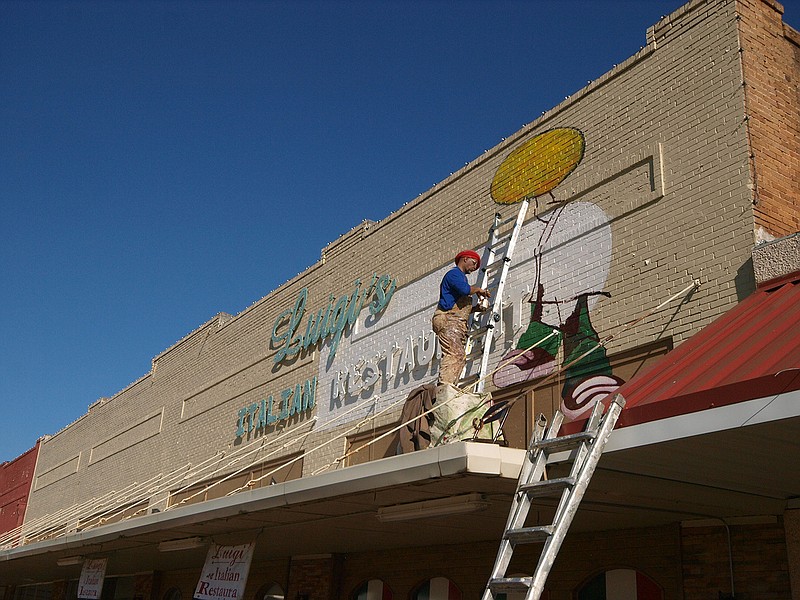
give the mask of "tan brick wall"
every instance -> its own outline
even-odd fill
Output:
[[[776,0],[738,0],[738,10],[741,16],[740,29],[749,129],[751,139],[755,180],[755,225],[764,240],[800,232],[800,34],[782,21],[783,8]]]
[[[518,207],[500,207],[491,199],[490,184],[497,169],[512,150],[539,133],[558,127],[573,127],[583,132],[587,147],[582,162],[553,193],[560,200],[572,200],[564,211],[575,215],[576,223],[564,222],[547,256],[554,257],[565,247],[580,249],[555,266],[563,282],[579,286],[571,259],[591,260],[596,248],[610,255],[602,285],[612,298],[600,300],[592,310],[592,322],[601,335],[616,334],[610,352],[619,352],[671,336],[677,346],[754,289],[749,262],[754,233],[737,22],[733,0],[695,0],[649,29],[644,49],[379,223],[364,223],[324,249],[325,258],[238,315],[216,317],[155,358],[152,371],[42,444],[27,518],[33,519],[86,499],[195,464],[218,453],[228,455],[263,433],[237,440],[235,434],[238,410],[320,374],[318,346],[277,367],[273,361],[276,350],[270,340],[276,317],[292,307],[302,287],[308,288],[309,312],[322,309],[330,296],[348,294],[357,278],[368,282],[373,273],[396,276],[399,292],[386,312],[402,326],[404,311],[426,323],[436,295],[436,283],[421,291],[428,308],[419,309],[401,292],[431,277],[451,261],[456,249],[481,246],[496,210],[509,217]],[[284,423],[298,442],[286,454],[330,444],[303,459],[304,474],[311,474],[345,452],[347,426],[320,429],[305,414]],[[698,279],[703,286],[686,301],[628,331],[617,327]],[[591,223],[578,223],[586,208],[605,216],[609,236],[602,249]],[[519,302],[531,280],[516,274],[511,290]],[[400,414],[398,407],[369,427],[391,422]],[[553,217],[546,197],[538,208],[544,218]],[[271,426],[262,434],[273,440],[282,432]],[[492,361],[498,361],[510,338],[500,346]],[[530,217],[531,239],[540,223]],[[251,460],[266,459],[266,450]]]

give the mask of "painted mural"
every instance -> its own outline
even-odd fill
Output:
[[[557,203],[551,192],[579,166],[584,154],[584,135],[575,128],[558,128],[537,135],[511,151],[496,171],[489,192],[497,204],[514,205],[528,198],[536,207],[536,218],[528,220],[522,228],[505,289],[503,319],[495,334],[495,351],[492,359],[494,384],[500,388],[551,375],[562,381],[563,411],[572,419],[622,382],[612,373],[604,348],[597,347],[598,333],[592,324],[591,312],[599,300],[609,296],[605,288],[611,264],[612,238],[609,215],[595,203],[577,200]],[[430,323],[442,275],[453,266],[449,263],[419,279],[396,286],[390,302],[380,314],[357,316],[334,352],[329,343],[320,346],[317,398],[317,425],[323,429],[374,416],[399,407],[414,388],[437,379],[440,351]],[[470,283],[475,283],[478,273],[470,275]]]
[[[599,344],[600,338],[590,319],[590,299],[610,295],[603,287],[605,279],[574,277],[568,286],[552,279],[554,269],[569,269],[569,256],[563,264],[548,250],[550,238],[557,229],[565,224],[561,220],[567,205],[563,204],[536,220],[541,224],[541,231],[534,247],[534,271],[531,286],[529,323],[513,349],[502,358],[493,376],[493,383],[500,388],[552,375],[559,371],[564,381],[561,393],[562,403],[561,409],[567,418],[576,418],[624,382],[612,372],[605,348]],[[575,128],[558,128],[539,134],[510,153],[497,170],[491,185],[492,198],[499,204],[511,204],[531,200],[538,203],[538,198],[549,196],[555,202],[552,192],[579,164],[584,155],[585,141],[583,134]],[[588,246],[580,252],[593,252],[592,246]],[[597,267],[604,260],[598,256]]]

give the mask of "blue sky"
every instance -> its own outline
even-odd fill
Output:
[[[81,416],[97,398],[113,395],[148,372],[151,359],[219,312],[238,313],[319,259],[321,249],[365,219],[380,220],[644,46],[646,28],[680,6],[683,0],[498,0],[223,2],[68,1],[4,2],[0,3],[0,251],[2,338],[0,353],[0,462],[12,459]],[[785,1],[787,23],[800,26],[800,0]]]

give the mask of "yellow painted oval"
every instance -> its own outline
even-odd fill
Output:
[[[583,134],[575,128],[557,128],[539,134],[518,147],[507,156],[496,172],[491,185],[491,195],[497,204],[513,204],[526,199],[532,199],[550,192],[574,170],[583,158],[585,143]]]

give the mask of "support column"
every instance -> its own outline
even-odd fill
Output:
[[[336,600],[339,596],[339,590],[343,560],[341,556],[332,554],[318,554],[292,557],[289,574],[289,582],[287,591],[286,600]]]
[[[792,600],[800,600],[800,500],[795,499],[788,502],[787,509],[784,513],[784,527],[786,540],[787,558],[790,581],[791,596]]]

